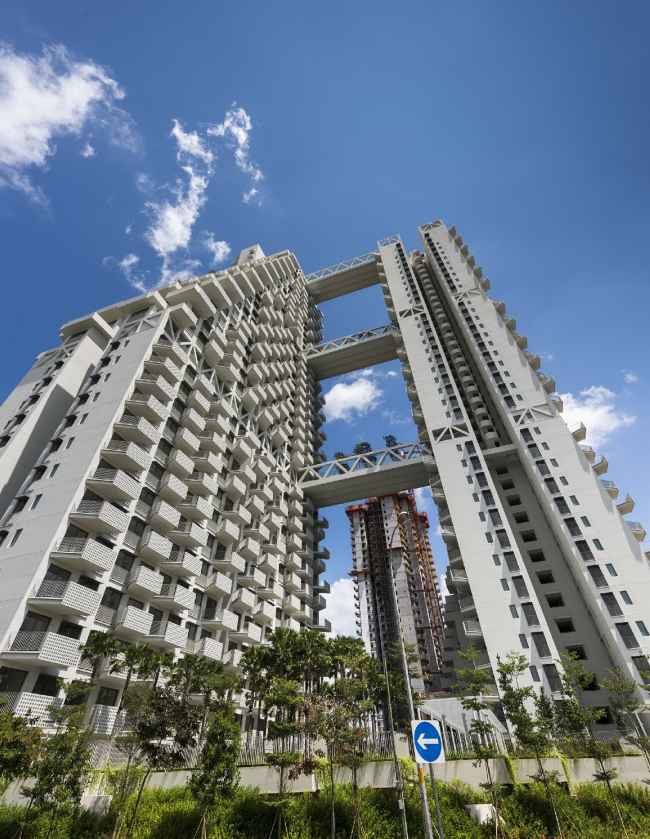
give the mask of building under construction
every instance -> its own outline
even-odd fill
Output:
[[[426,514],[417,510],[414,493],[410,491],[370,498],[364,503],[345,507],[351,526],[351,535],[354,569],[350,572],[355,582],[358,629],[371,656],[383,659],[388,653],[392,644],[399,641],[399,630],[396,612],[398,608],[405,643],[415,645],[420,655],[420,663],[415,667],[421,673],[413,682],[414,688],[422,693],[440,690],[440,666],[443,641],[440,592],[428,535],[429,522]],[[407,512],[409,518],[398,524],[398,514]],[[393,595],[393,579],[397,601]]]

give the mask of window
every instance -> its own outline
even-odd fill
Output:
[[[542,442],[542,448],[547,451],[549,450],[549,447],[547,443],[546,442]]]
[[[470,484],[474,483],[473,482],[473,477],[471,476],[466,476],[467,478],[467,482]]]
[[[558,467],[558,464],[556,460],[554,459],[550,459],[550,462],[553,467]]]
[[[561,514],[565,515],[570,513],[570,509],[568,505],[563,497],[558,497],[553,499],[558,509]]]
[[[489,515],[493,526],[501,526],[503,522],[501,518],[500,513],[497,509],[492,509],[487,511]]]
[[[111,373],[108,373],[104,378],[104,382],[106,382],[110,379]]]
[[[481,522],[485,522],[486,520],[485,514],[483,512],[479,512],[479,518]]]
[[[74,437],[70,437],[67,442],[67,443],[65,447],[66,450],[71,448],[72,444],[73,444],[75,439]]]
[[[624,614],[614,594],[612,593],[603,593],[601,596],[604,603],[611,617],[612,616],[620,616]]]
[[[580,645],[574,645],[572,646],[567,646],[566,648],[567,652],[573,653],[577,660],[587,660],[587,656],[585,652],[584,647]]]
[[[100,395],[100,392],[96,392],[93,396],[92,402],[96,402],[98,399]]]
[[[532,638],[537,654],[541,657],[551,657],[551,651],[546,640],[544,633],[540,632],[532,633]]]
[[[512,547],[508,536],[505,530],[497,530],[496,534],[499,544],[503,548],[507,548]]]
[[[535,462],[539,472],[543,476],[551,474],[548,466],[544,460],[540,460]]]
[[[550,493],[554,495],[560,492],[559,488],[554,478],[550,478],[545,480],[546,486]]]
[[[510,605],[510,609],[511,615],[514,618],[518,618],[518,611],[516,606],[514,605]]]
[[[508,591],[509,589],[509,585],[507,580],[502,578],[501,580],[501,584],[504,591]]]
[[[522,511],[514,514],[514,519],[517,524],[521,524],[529,522],[529,518],[526,512]]]
[[[542,550],[540,549],[538,550],[534,550],[528,552],[529,557],[532,562],[538,562],[545,561],[545,556]]]
[[[620,591],[620,594],[621,598],[626,605],[633,605],[632,602],[631,598],[627,591]]]
[[[509,506],[513,507],[514,506],[518,506],[521,504],[521,500],[519,496],[517,495],[512,495],[505,498],[508,502]]]
[[[118,691],[119,690],[102,686],[99,690],[96,702],[96,705],[114,707],[117,701]]]
[[[528,649],[529,647],[528,641],[526,635],[524,634],[520,634],[519,637],[522,649]]]
[[[59,689],[57,685],[57,678],[56,676],[40,673],[37,678],[32,691],[35,694],[53,697],[57,696]]]
[[[10,542],[9,547],[13,547],[17,542],[19,540],[20,536],[22,533],[22,529],[18,529],[14,533]]]
[[[80,425],[85,423],[86,420],[88,416],[88,413],[84,414],[83,414],[80,420]]]
[[[566,486],[568,485],[568,481],[564,476],[560,476],[560,478],[559,479],[562,485]]]
[[[638,629],[642,636],[646,636],[650,635],[650,634],[644,622],[642,621],[636,621],[636,624]]]
[[[521,436],[525,443],[531,443],[533,442],[533,438],[531,433],[529,429],[522,429],[521,432]]]
[[[489,490],[484,490],[482,494],[486,504],[491,506],[496,504],[492,492]]]
[[[574,505],[578,505],[579,503],[577,497],[573,495],[570,496],[570,500]]]
[[[55,464],[52,468],[49,475],[49,478],[51,478],[55,475],[59,468],[59,464]]]
[[[486,539],[490,544],[493,543],[493,537],[491,533],[487,531],[486,535]]]
[[[574,518],[568,518],[564,520],[571,536],[576,537],[582,535],[581,531]]]
[[[571,618],[561,618],[556,620],[557,627],[560,633],[567,633],[574,632],[575,628],[573,622]]]
[[[600,541],[601,540],[595,539],[593,541],[595,548],[600,551],[604,550]]]
[[[517,559],[513,552],[505,552],[504,556],[509,572],[515,572],[519,571],[519,567]]]
[[[37,507],[42,497],[42,493],[34,497],[30,510],[34,510]]]
[[[535,608],[533,604],[529,602],[521,604],[522,611],[524,615],[529,626],[536,626],[540,625],[540,624]]]
[[[121,356],[116,356],[114,362],[114,364],[117,364],[120,360]]]
[[[601,569],[598,565],[591,565],[587,568],[595,585],[600,588],[609,586],[607,580]]]
[[[606,566],[608,573],[613,577],[617,577],[618,575],[612,563],[607,563]]]
[[[590,548],[588,543],[584,540],[577,540],[575,544],[583,560],[592,560],[595,558]]]
[[[560,677],[555,664],[544,664],[543,666],[544,672],[548,682],[550,690],[553,692],[559,692],[562,686]]]
[[[522,539],[525,543],[535,541],[537,540],[537,538],[534,530],[527,530],[520,533]]]
[[[510,490],[515,488],[515,483],[511,480],[508,480],[501,482],[502,489],[505,490]]]
[[[640,647],[639,646],[633,631],[628,623],[617,623],[616,627],[627,649]]]
[[[547,594],[546,597],[548,604],[550,608],[554,608],[561,607],[565,605],[561,593],[554,593],[552,594]]]
[[[493,559],[494,563],[496,566],[500,566],[501,565],[501,561],[498,555],[493,555]]]
[[[50,623],[50,618],[34,612],[28,611],[25,616],[21,625],[20,630],[22,632],[46,632]]]
[[[20,692],[27,674],[26,671],[5,667],[0,667],[0,692],[5,693]]]
[[[543,571],[541,572],[537,572],[537,576],[540,583],[544,585],[553,583],[555,580],[553,575],[551,571]]]
[[[529,669],[530,669],[531,676],[534,682],[540,682],[540,677],[537,669],[538,668],[533,665],[531,665]]]
[[[586,516],[582,516],[581,519],[582,524],[586,527],[590,527],[591,526],[589,521],[587,517]]]
[[[518,596],[521,598],[529,597],[530,596],[525,582],[522,576],[516,576],[512,578],[512,582]]]

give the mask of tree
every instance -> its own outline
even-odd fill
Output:
[[[396,437],[391,434],[383,436],[384,441],[387,448],[393,448],[398,446],[399,444]]]
[[[171,771],[181,768],[185,762],[185,751],[196,744],[196,737],[200,724],[200,711],[187,703],[183,692],[175,685],[153,688],[145,684],[136,686],[127,693],[125,705],[132,729],[133,737],[146,766],[146,770],[139,788],[133,812],[125,836],[128,839],[132,834],[144,788],[152,771]]]
[[[367,456],[365,459],[376,465],[377,459],[377,455],[372,455],[368,456],[371,451],[372,453],[372,446],[367,442],[360,442],[354,446],[353,450],[353,454],[357,456]]]
[[[248,677],[250,681],[250,685],[247,726],[247,743],[250,743],[253,725],[253,719],[256,701],[260,693],[264,686],[262,674],[266,666],[268,656],[265,648],[261,646],[250,647],[245,651],[241,661],[241,665],[244,672]]]
[[[4,701],[0,706],[0,789],[4,792],[12,781],[27,777],[32,774],[32,767],[39,754],[39,747],[41,743],[42,731],[35,725],[36,719],[29,714],[25,716],[18,716]]]
[[[647,689],[645,685],[640,685],[619,668],[606,670],[611,676],[602,682],[602,686],[616,697],[610,702],[619,729],[625,732],[625,739],[643,753],[649,768],[650,768],[650,738],[645,732],[638,718],[639,711],[645,708],[645,704],[638,694],[639,687]]]
[[[605,767],[605,761],[612,755],[607,745],[594,739],[593,726],[604,714],[604,710],[584,704],[583,690],[589,687],[594,680],[594,674],[586,670],[574,651],[570,651],[562,654],[558,663],[561,669],[560,677],[562,700],[558,714],[560,730],[581,740],[587,756],[595,760],[600,768],[593,776],[595,780],[606,785],[624,835],[628,835],[611,783],[618,775],[616,769]]]
[[[463,708],[474,713],[470,727],[471,745],[476,759],[475,766],[485,763],[487,783],[481,785],[491,795],[495,812],[495,832],[500,830],[503,837],[503,828],[499,813],[498,796],[503,786],[493,780],[489,761],[499,755],[491,739],[494,727],[487,718],[485,712],[491,709],[491,702],[487,701],[484,697],[493,693],[494,676],[490,670],[478,669],[477,661],[482,652],[470,645],[465,653],[460,653],[461,657],[469,663],[471,667],[455,670],[460,683],[458,687],[464,692],[460,698]]]
[[[111,735],[111,743],[116,738],[121,717],[127,695],[133,676],[141,670],[146,670],[148,657],[151,653],[151,648],[145,644],[127,644],[112,656],[110,664],[110,673],[115,674],[121,674],[126,672],[125,684],[122,692]]]
[[[349,463],[342,463],[335,467],[339,470],[339,474],[344,471],[349,471],[350,465]],[[340,451],[336,451],[333,456],[334,460],[341,460],[347,457],[347,455]]]
[[[545,768],[543,758],[552,748],[553,743],[546,716],[536,717],[530,708],[534,706],[535,694],[533,686],[521,687],[518,679],[528,671],[529,661],[525,655],[511,651],[503,662],[497,655],[499,679],[500,695],[503,708],[519,747],[534,753],[538,768],[537,775],[532,777],[544,785],[547,797],[554,816],[560,838],[562,839],[563,833],[550,783],[559,780],[559,773],[548,772]]]
[[[33,768],[36,784],[30,788],[24,788],[20,793],[30,799],[29,809],[33,806],[52,812],[46,839],[50,837],[57,815],[61,813],[74,814],[79,810],[81,799],[89,778],[91,753],[88,729],[83,728],[85,705],[81,704],[92,688],[89,683],[81,681],[66,683],[59,679],[58,686],[66,693],[66,702],[62,707],[48,706],[48,712],[56,727],[55,734],[44,742]]]
[[[112,662],[119,653],[121,648],[121,643],[111,633],[99,631],[91,631],[85,644],[79,646],[80,658],[89,662],[92,666],[90,684],[94,685],[100,665],[103,659],[107,659]]]
[[[207,731],[206,738],[195,769],[188,784],[191,793],[202,809],[201,828],[201,839],[207,839],[211,832],[211,824],[215,806],[219,798],[231,798],[238,784],[240,775],[238,765],[240,742],[240,728],[231,703],[220,702],[212,707],[213,713]]]

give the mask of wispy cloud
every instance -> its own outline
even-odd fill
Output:
[[[243,108],[237,106],[234,102],[232,108],[227,112],[223,122],[208,128],[207,134],[212,136],[225,138],[227,146],[234,149],[234,153],[236,165],[250,176],[254,184],[260,183],[265,178],[258,165],[249,159],[249,149],[250,143],[249,136],[252,129],[252,122],[250,117]],[[257,187],[253,186],[250,190],[243,193],[243,202],[261,204],[262,200]]]
[[[33,170],[44,170],[55,153],[57,140],[67,135],[82,136],[90,127],[106,130],[111,142],[133,150],[138,147],[139,139],[131,117],[116,105],[126,94],[105,69],[89,60],[75,61],[63,46],[44,47],[42,55],[20,54],[7,44],[0,46],[0,185],[20,190],[37,203],[48,204],[42,188],[33,182]],[[94,154],[94,149],[87,143],[81,154],[88,157]]]
[[[378,385],[376,379],[371,370],[365,370],[360,373],[356,373],[346,376],[344,381],[337,382],[325,395],[324,413],[329,421],[340,419],[351,424],[357,418],[367,413],[378,405],[383,394],[382,390]]]
[[[222,263],[227,259],[231,252],[231,248],[229,244],[222,240],[216,241],[213,234],[204,233],[203,244],[206,249],[212,253],[214,264],[218,265]]]
[[[583,421],[587,429],[587,443],[595,447],[600,447],[604,444],[618,431],[633,424],[637,418],[616,407],[617,394],[604,387],[600,386],[593,386],[581,391],[576,397],[571,393],[560,394],[564,406],[563,417],[569,428]]]
[[[633,383],[638,381],[639,377],[638,375],[632,372],[627,370],[623,370],[624,378],[625,382],[629,384]]]
[[[333,635],[356,635],[356,626],[354,592],[354,586],[352,580],[345,578],[341,578],[332,584],[331,591],[326,597],[327,605],[322,617],[331,621]]]

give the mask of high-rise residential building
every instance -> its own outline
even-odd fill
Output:
[[[297,484],[297,470],[311,462],[323,438],[320,388],[304,357],[304,343],[319,341],[319,319],[294,256],[286,252],[266,258],[259,248],[245,250],[231,269],[196,280],[178,282],[65,324],[61,331],[62,347],[41,354],[0,410],[0,471],[5,491],[1,534],[0,689],[20,712],[29,708],[42,717],[47,705],[61,701],[55,679],[89,676],[89,662],[80,660],[79,647],[93,631],[110,631],[125,643],[142,642],[156,648],[223,661],[227,672],[239,673],[241,655],[248,646],[263,643],[274,627],[328,629],[320,617],[328,584],[321,580],[326,553],[319,545],[326,523]],[[112,733],[124,677],[102,665],[89,706],[91,729],[100,736]]]
[[[426,513],[418,511],[413,492],[402,492],[369,499],[362,504],[347,506],[346,512],[350,521],[353,568],[351,575],[355,581],[358,631],[372,657],[390,659],[391,647],[400,641],[400,626],[404,642],[414,646],[421,658],[413,668],[419,673],[412,686],[422,694],[440,690],[442,653],[444,641],[440,592],[428,535],[429,523]],[[398,522],[399,513],[407,513],[404,521]]]
[[[273,626],[328,628],[320,617],[326,592],[323,508],[430,486],[450,558],[442,663],[442,687],[454,685],[454,672],[470,642],[481,651],[477,666],[495,669],[498,657],[519,649],[531,662],[525,682],[559,696],[555,658],[572,649],[597,676],[586,701],[607,709],[608,693],[598,685],[615,666],[638,679],[650,652],[650,567],[639,543],[646,535],[641,525],[623,518],[634,506],[630,496],[619,502],[616,484],[603,478],[609,464],[584,445],[585,428],[567,429],[553,379],[545,375],[503,303],[488,296],[489,283],[455,230],[438,221],[420,227],[421,250],[408,255],[398,235],[380,241],[374,251],[306,276],[288,250],[267,258],[258,246],[244,250],[232,268],[168,285],[64,325],[61,347],[42,354],[0,410],[1,539],[0,688],[18,708],[44,709],[56,691],[56,679],[89,674],[77,648],[92,631],[111,631],[124,642],[143,641],[181,656],[187,650],[223,661],[228,672],[238,672],[244,648],[264,641]],[[400,359],[419,440],[329,462],[320,450],[325,439],[319,381],[393,359]],[[389,323],[323,343],[319,303],[375,285],[385,294]],[[89,709],[95,732],[110,731],[123,679],[101,669]]]

